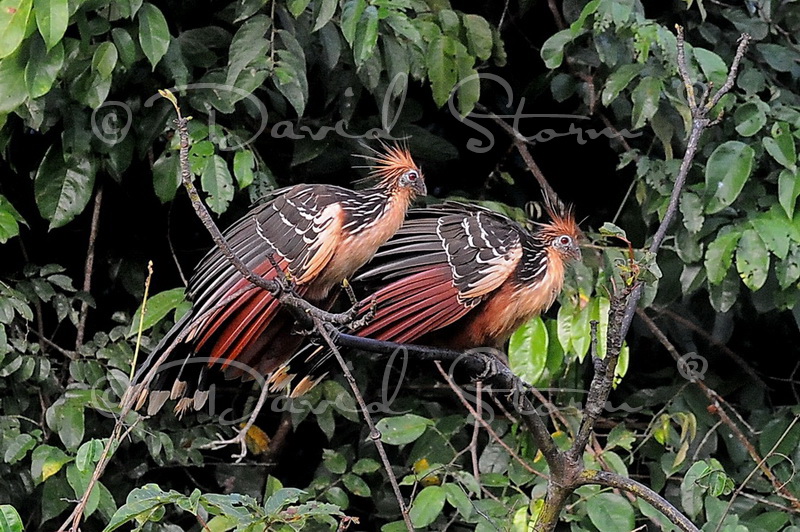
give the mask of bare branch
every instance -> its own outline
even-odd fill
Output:
[[[91,280],[94,268],[95,248],[99,224],[99,216],[102,202],[103,192],[103,186],[99,185],[95,197],[90,229],[89,239],[84,271],[84,280],[82,290],[89,295],[91,288]],[[88,301],[83,301],[80,308],[75,347],[77,352],[83,344],[86,323],[89,307]]]
[[[650,488],[632,479],[624,477],[612,472],[592,470],[584,470],[580,476],[577,485],[597,484],[624,490],[646,501],[658,510],[674,524],[686,532],[699,532],[699,530],[690,520],[659,494]]]

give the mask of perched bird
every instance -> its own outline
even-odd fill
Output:
[[[356,280],[378,288],[374,291],[374,318],[352,334],[381,340],[462,349],[481,347],[501,348],[520,325],[550,307],[562,289],[566,263],[581,257],[578,241],[582,234],[570,210],[545,202],[550,221],[536,225],[532,232],[498,213],[476,206],[451,203],[411,211],[403,227],[379,250],[369,268],[358,275]],[[324,347],[309,344],[303,347],[286,365],[275,372],[275,388],[289,386],[299,376],[299,383],[292,387],[294,396],[300,394],[325,376],[329,351]]]
[[[405,147],[384,145],[384,151],[368,157],[375,185],[365,190],[351,190],[331,185],[301,184],[277,191],[269,201],[258,206],[230,227],[224,235],[235,254],[254,272],[266,279],[275,279],[280,273],[276,266],[292,281],[298,295],[320,307],[329,308],[337,292],[334,288],[355,273],[401,225],[411,202],[416,196],[427,194],[423,175]],[[193,307],[167,334],[136,373],[132,390],[136,409],[141,408],[149,396],[148,415],[157,412],[168,398],[177,399],[176,412],[182,413],[191,406],[199,410],[208,399],[209,371],[224,369],[227,377],[238,377],[249,367],[266,377],[282,365],[301,344],[302,338],[291,333],[294,319],[269,292],[255,287],[242,276],[218,249],[214,247],[202,260],[190,281],[187,293]],[[187,334],[172,350],[150,383],[144,382],[149,370],[181,334]]]

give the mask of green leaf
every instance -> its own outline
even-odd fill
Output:
[[[18,513],[14,507],[3,503],[0,507],[0,532],[24,532],[24,529],[22,521]]]
[[[576,310],[572,317],[571,334],[572,335],[571,342],[572,348],[578,359],[582,362],[590,347],[591,341],[591,306],[586,304],[582,309]]]
[[[728,311],[737,300],[741,283],[739,277],[736,273],[731,271],[724,278],[721,283],[709,287],[709,299],[714,309],[719,312],[723,313]]]
[[[87,69],[75,78],[70,87],[70,92],[75,99],[84,104],[94,109],[99,108],[104,102],[111,88],[111,78],[104,78],[94,70]]]
[[[752,136],[759,132],[767,122],[766,112],[769,110],[769,106],[760,101],[756,102],[749,102],[737,108],[734,114],[734,120],[736,124],[735,128],[738,133],[743,136],[748,137]]]
[[[338,486],[334,486],[326,490],[324,494],[325,499],[331,503],[335,504],[341,508],[345,509],[349,507],[349,498],[344,490]]]
[[[253,63],[268,55],[270,43],[264,36],[273,23],[267,15],[257,15],[241,25],[232,39],[229,49],[229,59],[226,77],[226,84],[233,85],[243,70]]]
[[[170,41],[170,36],[167,22],[163,14],[159,8],[149,3],[144,3],[137,13],[139,24],[139,42],[145,55],[148,59],[154,71],[157,64],[166,53],[168,49]]]
[[[762,239],[756,231],[752,229],[748,229],[743,232],[738,244],[736,256],[736,265],[740,276],[746,286],[752,290],[755,291],[762,287],[767,277],[769,271],[770,257],[768,250]]]
[[[708,245],[704,264],[706,269],[709,283],[713,285],[717,285],[723,281],[731,265],[734,250],[735,250],[741,236],[741,232],[733,231],[718,236],[715,240]]]
[[[680,201],[680,210],[683,216],[683,223],[687,230],[692,233],[697,233],[702,229],[704,221],[702,200],[697,194],[688,191],[684,191],[681,196]]]
[[[784,260],[777,262],[775,268],[776,274],[780,287],[784,289],[788,288],[800,278],[800,246],[795,245]]]
[[[209,160],[215,153],[215,144],[208,140],[202,140],[191,145],[188,156],[190,168],[191,172],[197,175],[201,174]]]
[[[727,67],[724,61],[715,53],[703,48],[693,47],[692,52],[707,80],[712,82],[716,86],[722,86],[727,78]]]
[[[153,184],[156,195],[163,204],[174,199],[175,194],[181,183],[179,156],[171,151],[165,151],[161,155],[153,164]]]
[[[74,464],[70,464],[66,470],[67,481],[74,491],[76,497],[82,497],[85,493],[91,478],[93,470],[84,471],[80,471]],[[100,501],[100,491],[94,487],[90,492],[84,512],[84,516],[88,517],[93,514],[97,508]]]
[[[46,44],[48,51],[60,43],[67,29],[69,22],[69,0],[33,0],[33,11],[39,32]]]
[[[371,497],[371,489],[361,477],[351,473],[347,473],[342,477],[342,481],[345,487],[352,493],[357,496],[364,497]]]
[[[797,66],[798,60],[798,54],[787,47],[779,44],[767,43],[758,43],[755,48],[762,54],[765,61],[770,67],[779,72],[790,72]]]
[[[23,103],[27,99],[28,93],[25,78],[25,64],[21,59],[21,54],[17,53],[0,60],[0,117],[13,111]]]
[[[53,85],[64,63],[64,46],[59,42],[47,52],[45,48],[44,42],[37,38],[31,42],[29,59],[25,69],[25,81],[28,95],[32,99],[38,98],[48,93]]]
[[[380,464],[375,460],[368,458],[362,458],[355,463],[352,468],[352,472],[356,474],[361,475],[365,474],[372,473],[380,469]]]
[[[295,503],[299,500],[301,495],[305,494],[305,491],[295,488],[280,488],[267,499],[264,503],[264,510],[266,514],[271,515],[275,514],[289,504]]]
[[[75,499],[74,493],[72,489],[68,484],[64,476],[56,476],[47,480],[44,484],[41,499],[41,522],[43,523],[61,514],[67,507],[71,506],[68,501]]]
[[[620,495],[613,493],[600,493],[589,498],[586,504],[588,515],[593,525],[601,532],[618,532],[624,530],[633,530],[635,527],[635,517],[633,508],[627,499]]]
[[[466,32],[467,41],[467,45],[470,54],[482,60],[487,60],[491,56],[493,48],[493,38],[490,24],[486,19],[478,15],[468,14],[462,15],[462,23]]]
[[[681,501],[683,509],[685,510],[689,517],[693,519],[697,517],[702,509],[702,496],[705,491],[705,489],[699,481],[700,478],[705,475],[709,468],[705,461],[701,461],[693,464],[686,473],[681,483]]]
[[[537,385],[544,372],[548,353],[548,332],[542,319],[538,316],[530,320],[515,331],[511,337],[509,347],[509,365],[513,373],[532,385]]]
[[[10,238],[19,235],[19,224],[13,215],[0,207],[0,243],[6,243]]]
[[[4,460],[6,463],[13,464],[24,458],[27,454],[37,443],[35,438],[29,434],[24,433],[18,435],[12,439],[6,445]]]
[[[39,445],[33,452],[31,458],[31,475],[36,483],[42,482],[60,471],[63,465],[73,460],[65,454],[62,450],[48,445]]]
[[[661,79],[648,76],[642,79],[632,93],[633,108],[632,115],[632,129],[638,129],[644,126],[655,114],[658,109],[661,92],[663,87],[663,83]]]
[[[710,197],[706,207],[706,213],[717,213],[735,201],[751,173],[755,152],[751,147],[741,141],[727,141],[716,148],[709,158],[705,170],[706,192]]]
[[[314,25],[312,29],[312,33],[318,31],[328,23],[335,13],[338,2],[337,0],[322,0],[315,3],[314,8],[315,12]]]
[[[95,167],[89,158],[70,157],[68,161],[64,161],[61,149],[56,146],[51,146],[46,153],[37,171],[34,183],[34,191],[37,205],[42,216],[50,222],[49,228],[53,229],[64,226],[84,210],[90,199],[93,191],[95,176]]]
[[[791,226],[791,220],[785,216],[783,211],[776,206],[766,212],[762,213],[751,220],[751,224],[761,238],[768,249],[777,257],[781,259],[785,259],[789,251]]]
[[[630,451],[632,447],[632,444],[636,442],[636,435],[625,427],[625,423],[620,423],[613,428],[607,436],[605,450],[610,450],[616,447],[620,447],[626,450]]]
[[[390,13],[384,20],[392,29],[395,34],[399,37],[403,37],[412,43],[416,43],[420,41],[421,37],[418,30],[405,15],[398,13]]]
[[[779,202],[788,216],[792,218],[794,214],[798,196],[800,196],[800,173],[787,170],[782,170],[779,176],[778,183],[778,194]]]
[[[426,61],[427,67],[433,93],[433,99],[437,106],[441,106],[446,103],[458,79],[456,59],[454,58],[456,42],[450,37],[443,35],[438,35],[428,47]]]
[[[168,313],[176,308],[185,298],[185,289],[180,287],[161,292],[150,297],[146,303],[144,318],[141,318],[142,312],[141,305],[136,311],[129,331],[127,337],[131,337],[138,334],[140,319],[142,323],[142,330],[144,331],[149,329],[164,318]]]
[[[415,528],[423,528],[428,526],[435,521],[443,509],[446,498],[446,492],[441,486],[428,486],[421,491],[414,500],[408,513]]]
[[[442,487],[446,494],[446,500],[451,505],[459,512],[464,519],[470,519],[473,512],[472,503],[462,487],[458,484],[454,483],[446,483],[442,485]]]
[[[772,137],[763,137],[762,143],[767,152],[780,164],[790,170],[794,170],[797,160],[796,148],[793,136],[789,125],[780,121],[772,127]]]
[[[122,28],[112,28],[111,33],[113,42],[119,54],[119,58],[123,65],[130,67],[136,60],[136,46],[129,32]]]
[[[372,55],[375,49],[377,43],[378,31],[378,11],[377,7],[370,5],[364,10],[356,28],[353,45],[354,59],[357,67],[362,65],[366,59]]]
[[[251,150],[242,150],[235,153],[233,165],[234,173],[240,189],[243,189],[253,183],[254,179],[254,175],[253,170],[255,166],[255,156]]]
[[[303,49],[291,33],[280,29],[277,33],[285,47],[277,51],[278,59],[274,72],[277,88],[286,98],[295,110],[298,116],[302,117],[308,97],[308,83],[306,73],[306,63]]]
[[[642,70],[644,65],[637,63],[625,64],[621,66],[616,70],[610,74],[606,81],[605,86],[602,92],[601,100],[603,105],[607,106],[615,100],[621,91],[625,89],[630,83]]]
[[[58,428],[59,437],[67,449],[73,452],[79,447],[83,440],[85,429],[85,421],[83,404],[73,401],[68,401],[59,409],[58,414],[60,417]]]
[[[300,16],[303,13],[310,3],[311,0],[288,0],[287,6],[291,14],[296,18]]]
[[[407,414],[397,417],[389,417],[381,419],[376,425],[377,430],[381,433],[381,441],[391,445],[402,445],[410,443],[418,439],[425,431],[427,427],[433,424],[432,420],[413,414]]]
[[[0,58],[6,58],[15,52],[20,46],[25,36],[32,5],[32,0],[6,0],[0,7]]]
[[[220,155],[213,155],[207,162],[201,176],[201,185],[204,191],[208,193],[207,203],[213,212],[221,214],[227,210],[228,206],[234,195],[234,189],[232,177],[228,169],[227,163]]]
[[[480,96],[480,82],[477,71],[474,68],[475,58],[470,55],[462,44],[456,42],[456,60],[458,75],[458,92],[457,90],[459,114],[463,117],[467,116],[474,108]]]
[[[576,37],[583,33],[583,27],[589,16],[596,12],[602,1],[600,0],[592,0],[585,5],[577,19],[570,25],[570,30],[573,36]],[[627,20],[627,16],[617,19],[619,24]],[[616,4],[618,8],[622,7],[622,1]]]
[[[574,37],[570,29],[566,29],[558,32],[547,39],[543,44],[540,53],[545,65],[549,69],[554,69],[562,64],[564,53],[564,48],[566,44],[572,41]]]
[[[75,462],[76,467],[81,471],[93,471],[94,465],[100,458],[104,448],[103,440],[93,439],[84,443],[83,443],[77,452]]]
[[[347,42],[352,46],[355,38],[356,30],[358,24],[361,19],[361,16],[367,5],[365,0],[346,0],[343,5],[341,19],[341,30]]]
[[[111,42],[102,42],[97,48],[94,53],[92,61],[92,68],[103,78],[110,78],[118,60],[118,53],[115,45]]]
[[[347,460],[341,453],[328,449],[323,449],[323,464],[326,469],[332,473],[341,475],[345,473],[347,469]]]

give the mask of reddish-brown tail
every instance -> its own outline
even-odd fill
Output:
[[[411,342],[430,332],[437,330],[456,321],[469,311],[469,307],[459,302],[457,289],[453,286],[450,267],[446,265],[438,265],[430,269],[417,273],[387,285],[375,294],[377,306],[376,314],[366,327],[355,332],[361,336],[401,343]]]

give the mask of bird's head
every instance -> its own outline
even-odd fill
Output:
[[[377,186],[391,191],[404,193],[411,199],[417,196],[425,196],[427,192],[423,174],[412,158],[407,146],[382,144],[382,151],[373,150],[374,155],[370,156],[364,155],[363,157],[371,161],[371,170],[369,178],[377,180]]]
[[[548,209],[551,218],[551,222],[540,224],[539,233],[545,244],[553,248],[563,260],[581,260],[581,254],[579,243],[583,236],[583,234],[579,228],[570,209],[564,209],[562,213],[558,213]]]

